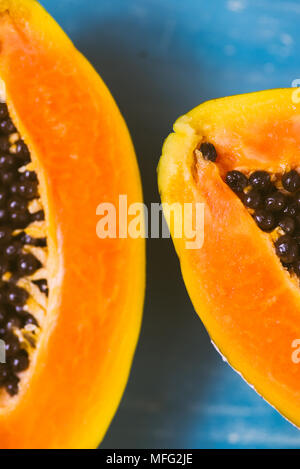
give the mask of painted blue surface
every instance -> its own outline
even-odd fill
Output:
[[[296,0],[74,0],[43,0],[42,2],[64,28],[81,51],[89,58],[108,84],[127,120],[137,151],[147,203],[158,200],[155,172],[163,140],[170,131],[175,118],[204,100],[221,96],[268,88],[290,86],[293,79],[300,77],[299,55],[297,40],[300,18],[300,2]],[[148,246],[148,282],[143,329],[128,387],[118,412],[102,445],[103,448],[141,448],[145,447],[174,448],[300,448],[300,432],[287,422],[258,396],[223,362],[212,346],[200,321],[195,315],[181,280],[178,263],[171,242],[167,240],[152,240]]]

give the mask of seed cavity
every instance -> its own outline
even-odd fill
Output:
[[[225,181],[230,188],[235,192],[248,210],[259,228],[264,232],[269,233],[274,245],[275,251],[283,266],[288,270],[292,277],[300,279],[300,175],[295,167],[283,173],[272,173],[262,170],[258,170],[246,173],[235,169],[228,171],[225,175]],[[211,143],[200,144],[200,150],[204,159],[209,159],[201,149],[203,144],[205,149],[210,147],[210,152],[215,155],[211,161],[216,161],[217,157],[216,150]],[[196,150],[196,156],[199,157],[199,150]],[[211,151],[211,145],[215,150]]]
[[[294,169],[282,174],[271,174],[266,171],[255,171],[248,176],[240,171],[234,170],[227,173],[225,179],[230,188],[238,194],[244,204],[249,210],[259,228],[263,231],[271,233],[276,252],[281,261],[283,266],[289,270],[291,274],[296,274],[300,279],[300,174]],[[235,181],[243,181],[242,187]]]
[[[22,373],[29,368],[31,355],[36,345],[37,339],[41,329],[41,322],[46,313],[47,307],[48,286],[46,265],[47,257],[47,242],[45,224],[45,216],[39,193],[39,181],[33,165],[28,147],[22,139],[9,115],[6,102],[0,102],[0,338],[5,342],[6,362],[0,364],[0,394],[6,392],[10,397],[18,394],[22,380]]]

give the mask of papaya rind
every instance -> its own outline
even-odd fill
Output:
[[[194,151],[204,136],[222,150],[222,137],[215,139],[216,129],[221,132],[234,128],[238,134],[239,120],[243,123],[261,121],[269,125],[269,121],[284,125],[293,116],[298,127],[299,104],[293,100],[294,89],[277,89],[223,98],[205,102],[177,120],[174,126],[174,132],[165,140],[158,168],[158,184],[162,202],[172,203],[176,202],[185,203],[205,202],[205,198],[201,195],[202,188],[195,181],[192,169],[194,164]],[[205,285],[197,278],[202,269],[198,259],[194,261],[192,254],[185,249],[185,239],[174,239],[173,227],[169,224],[175,248],[180,261],[183,278],[194,307],[209,333],[213,343],[222,356],[244,379],[252,387],[270,404],[291,422],[300,427],[300,410],[298,393],[296,383],[294,389],[284,389],[285,383],[273,383],[266,374],[260,373],[251,363],[249,358],[237,353],[232,343],[228,341],[213,312],[213,292],[209,295],[205,290]],[[273,171],[286,170],[290,167],[299,164],[299,147],[295,145],[295,151],[291,152],[288,144],[284,140],[278,151],[278,157],[267,152],[261,160],[253,161],[249,157],[245,165],[243,159],[243,148],[236,148],[240,163],[247,169],[250,160],[252,170],[258,166]],[[277,282],[284,284],[284,288],[293,299],[298,312],[300,303],[299,289],[282,268],[268,237],[257,229],[257,235],[272,258],[272,264],[280,277]],[[237,211],[244,211],[243,205],[232,197],[232,201],[236,204]],[[298,321],[294,323],[295,337],[299,336]],[[249,226],[254,223],[249,214]],[[298,374],[297,364],[292,371]],[[213,163],[206,163],[210,169]],[[292,349],[286,353],[291,355]]]

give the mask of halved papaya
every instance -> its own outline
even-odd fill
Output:
[[[300,326],[300,290],[299,286],[300,262],[299,236],[300,232],[300,109],[297,89],[278,89],[219,99],[204,103],[176,121],[173,132],[165,142],[158,170],[159,189],[163,203],[204,203],[204,241],[202,247],[188,250],[186,242],[190,241],[183,232],[182,238],[173,238],[180,261],[184,281],[195,308],[220,352],[256,391],[293,423],[300,426],[300,366],[299,362]],[[195,228],[200,240],[202,225]],[[174,235],[174,222],[169,227]]]
[[[129,203],[142,201],[141,184],[133,147],[124,121],[110,93],[100,78],[51,17],[34,0],[0,0],[0,273],[0,345],[5,345],[6,361],[0,364],[0,448],[92,448],[98,445],[112,418],[125,387],[140,327],[144,293],[145,252],[143,239],[99,239],[96,233],[96,208],[102,201],[118,205],[119,194],[126,194]]]

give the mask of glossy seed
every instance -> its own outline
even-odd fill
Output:
[[[31,222],[40,221],[44,221],[45,219],[45,214],[43,210],[40,210],[36,212],[31,214]]]
[[[25,180],[19,182],[17,188],[17,193],[21,196],[28,200],[30,200],[37,197],[38,195],[38,187],[36,181]]]
[[[14,329],[21,329],[22,327],[22,322],[20,318],[16,316],[8,316],[6,323],[6,327],[7,331],[11,331]]]
[[[296,203],[291,199],[290,198],[286,206],[283,211],[284,214],[293,217],[297,216],[296,215],[299,211],[299,209]]]
[[[15,313],[18,314],[22,315],[28,313],[23,309],[24,305],[14,305],[13,308]]]
[[[8,111],[7,104],[2,102],[0,104],[0,120],[1,120],[5,119],[8,115]]]
[[[7,297],[6,292],[6,288],[3,286],[1,286],[0,289],[0,304],[2,304],[6,303]]]
[[[289,264],[293,263],[297,260],[299,251],[299,248],[296,242],[291,236],[287,235],[284,235],[279,238],[278,239],[275,243],[276,252],[279,257],[284,263]]]
[[[16,176],[14,171],[10,170],[0,170],[0,181],[1,181],[3,185],[7,186],[11,185],[14,180]]]
[[[285,208],[286,204],[286,198],[282,192],[278,191],[276,191],[268,196],[265,200],[265,209],[274,212],[279,212],[283,210]]]
[[[4,188],[0,188],[0,207],[3,207],[5,205],[7,197],[7,192]]]
[[[4,224],[7,220],[8,214],[6,209],[4,208],[0,208],[0,225]]]
[[[20,347],[20,343],[18,338],[15,334],[11,332],[7,332],[4,337],[5,346],[6,356],[9,357],[13,356],[14,355],[19,351]]]
[[[2,305],[0,305],[0,324],[4,322],[6,320],[7,316],[7,312],[4,306]]]
[[[8,135],[12,133],[16,132],[16,128],[13,123],[11,119],[8,116],[7,118],[1,121],[0,124],[0,129],[2,133]]]
[[[300,176],[296,170],[291,170],[283,175],[282,178],[282,184],[284,188],[285,189],[290,192],[294,192],[300,189]]]
[[[292,217],[288,216],[284,216],[278,223],[278,224],[281,228],[286,234],[291,234],[294,232],[296,224],[294,219]]]
[[[13,241],[7,245],[4,250],[3,254],[6,258],[11,259],[15,257],[18,254],[22,247],[22,245],[20,242],[20,241],[15,240],[11,240]]]
[[[9,285],[7,293],[7,302],[14,306],[24,306],[27,300],[29,295],[27,291],[26,290],[22,288],[12,284],[13,285]]]
[[[262,209],[257,209],[253,216],[253,217],[258,226],[264,231],[271,231],[275,228],[276,224],[276,219],[272,213]]]
[[[18,393],[19,389],[19,379],[16,375],[12,375],[7,378],[7,382],[6,383],[5,388],[8,394],[12,397],[16,395]]]
[[[19,241],[24,245],[30,245],[32,244],[32,240],[33,238],[24,231],[21,231],[20,233],[15,236],[15,239]]]
[[[24,350],[20,350],[17,354],[10,358],[8,362],[10,367],[12,371],[16,373],[24,371],[28,368],[29,364],[29,360],[28,353]]]
[[[6,382],[9,375],[8,366],[7,368],[6,364],[0,364],[0,384],[2,384]]]
[[[27,171],[22,172],[20,176],[20,180],[23,181],[31,181],[37,183],[38,181],[38,179],[36,173],[33,171],[25,170]]]
[[[17,160],[14,155],[10,154],[2,154],[0,157],[0,169],[14,169],[16,166]]]
[[[294,233],[293,238],[297,243],[300,247],[300,234],[295,234]]]
[[[22,315],[22,319],[23,327],[24,327],[28,325],[33,325],[38,327],[38,323],[34,316],[28,313],[24,313],[26,314]]]
[[[210,161],[215,162],[217,158],[217,153],[215,148],[213,144],[208,142],[205,142],[201,144],[200,149],[204,159]]]
[[[31,215],[30,214],[28,210],[24,210],[26,211],[11,211],[8,216],[9,220],[14,228],[22,229],[26,228],[29,223]]]
[[[270,175],[269,173],[265,171],[260,170],[252,173],[249,179],[249,182],[252,187],[262,191],[267,192],[271,187],[271,182]]]
[[[256,209],[260,207],[262,203],[262,197],[260,192],[256,189],[251,189],[250,191],[243,196],[243,201],[245,205],[249,208]]]
[[[41,265],[40,263],[33,254],[29,253],[25,253],[27,254],[21,254],[18,258],[16,264],[16,268],[18,272],[21,276],[26,276],[31,275],[42,266]]]
[[[18,158],[22,163],[24,165],[28,164],[31,160],[29,152],[27,147],[23,141],[21,140],[19,140],[16,144],[15,153]]]
[[[248,184],[248,181],[246,176],[241,172],[236,170],[232,170],[227,173],[226,178],[226,182],[231,189],[236,192],[241,192],[245,189]]]
[[[0,226],[0,244],[8,243],[11,239],[12,235],[12,230],[10,227],[6,226]]]
[[[0,255],[0,276],[1,276],[7,272],[8,272],[9,267],[9,263],[7,259],[7,258],[4,257]]]
[[[11,184],[9,188],[9,189],[11,193],[11,194],[16,195],[18,195],[18,182],[15,182]]]
[[[4,136],[0,136],[0,152],[7,153],[9,152],[10,147],[10,143],[8,139],[8,137]]]
[[[7,202],[7,207],[9,211],[25,211],[27,208],[28,202],[20,197],[16,196],[12,196]]]
[[[47,242],[46,238],[34,238],[29,235],[23,231],[24,232],[21,232],[17,235],[14,237],[17,239],[24,245],[30,245],[38,247],[45,247],[47,246]]]
[[[48,284],[46,279],[41,279],[33,282],[35,284],[36,284],[42,293],[46,294],[47,297],[48,295]]]

